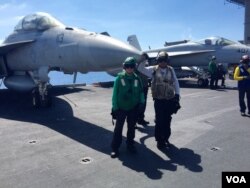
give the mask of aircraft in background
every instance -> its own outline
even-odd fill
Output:
[[[217,63],[222,63],[226,67],[232,67],[238,64],[240,59],[242,55],[246,54],[250,55],[250,47],[240,43],[232,41],[222,37],[210,37],[196,41],[179,41],[171,43],[166,43],[165,47],[151,50],[144,51],[149,55],[150,60],[150,64],[155,64],[155,59],[160,51],[165,51],[169,53],[170,59],[170,64],[175,68],[179,68],[184,66],[189,67],[194,71],[196,71],[199,76],[198,81],[198,86],[207,86],[208,82],[207,73],[200,71],[201,69],[195,70],[194,66],[197,67],[207,67],[210,60],[212,56],[216,56],[217,60],[216,59]],[[128,42],[138,48],[138,41],[136,35],[132,35],[128,37]]]
[[[67,74],[74,74],[74,82],[76,78],[76,72],[86,73],[91,72],[104,71],[112,73],[115,69],[121,69],[122,63],[127,56],[139,56],[141,52],[129,45],[111,37],[106,33],[100,34],[72,27],[67,27],[56,19],[47,13],[39,12],[28,15],[22,18],[16,26],[13,33],[9,35],[6,39],[0,46],[0,79],[3,79],[4,85],[10,89],[23,92],[32,91],[33,106],[48,106],[50,103],[50,98],[48,93],[49,79],[48,75],[50,71],[61,71]]]

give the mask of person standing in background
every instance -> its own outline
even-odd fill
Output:
[[[216,83],[218,83],[217,78],[217,68],[216,57],[214,56],[212,56],[212,58],[210,62],[209,61],[208,70],[209,72],[211,77],[210,82],[210,89],[216,89],[217,87]]]
[[[248,55],[243,55],[241,59],[241,61],[240,65],[236,67],[234,74],[234,79],[237,80],[238,80],[239,101],[240,111],[242,116],[246,116],[246,107],[247,109],[248,107],[248,116],[250,116],[250,69],[249,65],[250,59]],[[246,95],[247,101],[247,107],[244,100],[244,99]]]
[[[224,87],[225,87],[225,82],[226,72],[224,67],[222,63],[218,63],[217,70],[217,77],[215,85],[218,86],[218,81],[221,80],[221,86]]]
[[[138,117],[137,124],[139,124],[143,126],[147,126],[149,123],[149,122],[145,120],[145,114],[147,102],[148,89],[149,85],[149,78],[145,75],[137,70],[136,69],[136,73],[140,78],[142,82],[143,87],[143,91],[145,100],[145,102],[142,108],[140,114],[139,112]],[[144,52],[141,56],[141,59],[137,62],[144,62],[145,60],[145,64],[148,64],[147,59],[148,61],[148,55],[145,53]]]

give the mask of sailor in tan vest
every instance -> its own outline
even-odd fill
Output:
[[[153,100],[154,100],[155,117],[155,138],[157,142],[157,147],[161,150],[167,148],[169,145],[169,138],[171,134],[171,124],[172,114],[176,112],[176,101],[179,105],[180,93],[179,83],[174,70],[169,64],[169,58],[167,52],[161,51],[158,55],[156,59],[158,65],[145,67],[143,62],[139,64],[137,69],[142,73],[152,79],[152,83],[151,87]]]

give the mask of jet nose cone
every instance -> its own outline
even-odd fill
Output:
[[[90,45],[90,51],[95,62],[97,62],[99,67],[106,70],[112,68],[122,67],[122,63],[126,58],[131,56],[136,58],[137,59],[138,59],[141,53],[141,52],[132,46],[111,37],[100,35],[96,35],[95,38]]]

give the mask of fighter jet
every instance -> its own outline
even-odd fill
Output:
[[[50,79],[48,75],[50,71],[61,71],[67,74],[72,74],[78,72],[84,73],[96,71],[104,71],[111,72],[120,68],[124,59],[129,56],[139,57],[141,52],[129,45],[111,37],[106,33],[101,33],[91,32],[86,30],[73,27],[68,27],[47,13],[39,12],[25,16],[21,19],[14,29],[13,33],[10,34],[0,46],[0,77],[7,88],[18,91],[27,92],[32,91],[33,95],[33,106],[48,106],[50,103],[50,98],[48,92],[49,81]]]
[[[246,54],[250,55],[250,47],[240,43],[232,41],[222,37],[210,37],[203,39],[195,41],[189,41],[185,40],[181,42],[175,43],[166,43],[165,47],[151,50],[147,50],[145,51],[151,59],[151,65],[155,59],[160,51],[167,51],[170,57],[170,64],[175,68],[183,67],[183,66],[192,68],[193,66],[200,67],[207,67],[212,56],[216,56],[217,63],[221,63],[225,66],[234,66],[239,63],[239,61],[242,55]],[[205,86],[209,83],[205,75],[201,75],[198,80],[198,86]],[[128,37],[128,42],[136,47],[138,46],[138,41],[136,35],[132,35]]]

